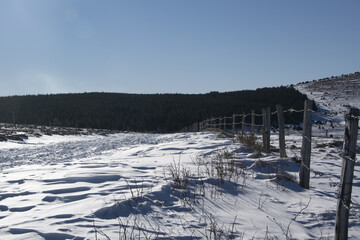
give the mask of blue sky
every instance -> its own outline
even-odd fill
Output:
[[[0,96],[32,94],[83,92],[103,91],[108,92],[147,93],[204,93],[212,91],[229,91],[295,84],[299,82],[360,71],[360,1],[306,0],[302,1],[280,0],[216,0],[105,0],[0,0]]]

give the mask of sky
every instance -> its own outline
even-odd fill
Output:
[[[301,1],[283,0],[108,0],[0,0],[0,96],[35,94],[98,92],[144,93],[206,93],[212,91],[232,91],[286,85],[360,71],[360,0],[337,1],[333,0],[305,0]]]

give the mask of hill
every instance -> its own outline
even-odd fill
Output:
[[[304,94],[308,96],[308,98],[313,100],[317,103],[318,111],[322,113],[327,118],[336,123],[341,123],[344,119],[344,114],[349,107],[353,107],[360,108],[360,72],[357,72],[349,74],[344,74],[340,76],[334,76],[327,78],[312,81],[300,83],[294,87]]]
[[[171,132],[176,131],[190,124],[210,117],[223,116],[230,116],[234,113],[250,112],[252,108],[259,113],[262,108],[269,106],[274,110],[276,104],[281,104],[286,108],[301,109],[307,96],[290,87],[278,87],[253,90],[228,92],[223,93],[215,92],[204,94],[135,94],[113,93],[92,93],[19,96],[0,97],[0,122],[6,123],[29,124],[52,126],[60,126],[86,128],[96,128],[129,131],[154,132]],[[294,114],[285,119],[293,123],[301,121],[301,116]]]

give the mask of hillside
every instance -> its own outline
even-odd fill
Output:
[[[173,132],[191,124],[211,117],[222,116],[230,116],[234,113],[250,112],[252,108],[261,113],[261,108],[270,106],[274,110],[276,104],[281,104],[286,108],[302,109],[306,96],[289,87],[278,87],[276,88],[266,88],[254,90],[227,92],[223,93],[213,92],[206,94],[137,94],[103,93],[66,94],[25,96],[0,97],[0,122],[5,123],[28,124],[51,126],[60,126],[86,128],[95,128],[128,131],[153,132]],[[301,116],[294,114],[286,118],[291,122],[301,122]]]
[[[326,118],[336,123],[342,123],[344,119],[344,114],[350,106],[353,107],[360,108],[360,72],[334,77],[326,78],[309,82],[300,83],[294,88],[307,95],[309,99],[315,100],[317,104],[319,112]]]

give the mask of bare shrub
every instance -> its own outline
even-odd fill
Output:
[[[271,217],[267,216],[268,219],[274,223],[280,228],[287,240],[293,239],[292,236],[290,227],[293,222],[296,221],[297,217],[305,210],[309,207],[311,200],[311,198],[310,198],[307,204],[303,207],[302,207],[300,202],[300,206],[302,208],[298,211],[288,224],[286,228],[286,229],[274,218],[269,218]]]
[[[145,225],[141,223],[136,215],[130,215],[129,217],[124,219],[119,217],[117,218],[119,227],[118,234],[118,240],[123,240],[146,239],[158,239],[163,237],[167,235],[167,234],[160,231],[160,229],[149,226],[145,226]],[[93,220],[93,226],[95,238],[95,240],[105,239],[110,240],[112,239],[105,233],[95,224],[95,220]],[[99,236],[105,237],[100,239]]]
[[[191,175],[190,170],[189,170],[181,165],[181,161],[180,160],[176,163],[174,159],[172,164],[168,165],[167,169],[171,176],[171,178],[174,184],[175,188],[180,189],[186,189],[189,183],[189,180]]]
[[[245,238],[243,233],[239,233],[235,228],[235,227],[237,216],[235,216],[233,223],[228,225],[222,224],[212,215],[211,214],[208,216],[206,216],[205,222],[207,227],[205,228],[204,232],[200,232],[204,237],[204,238],[209,240],[234,239],[241,239]]]
[[[252,134],[248,135],[244,134],[246,135],[240,135],[238,138],[239,142],[243,144],[249,149],[261,152],[262,150],[263,152],[263,147],[261,143],[259,143],[255,135]]]

